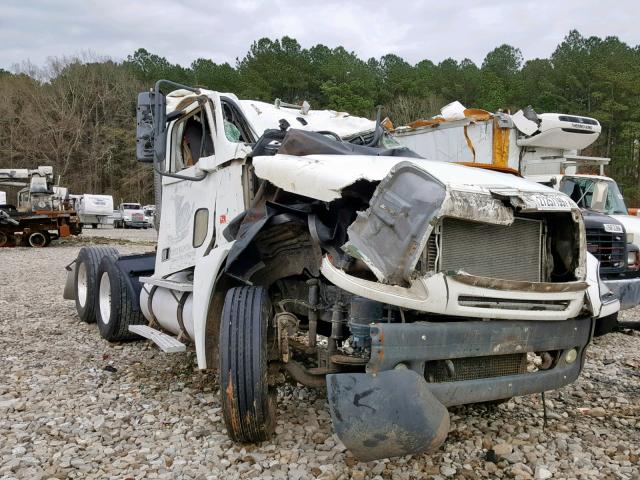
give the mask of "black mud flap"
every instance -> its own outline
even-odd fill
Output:
[[[429,390],[426,381],[414,371],[408,369],[384,371],[375,375],[363,373],[344,373],[327,375],[328,400],[334,428],[339,438],[358,460],[365,461],[417,453],[435,449],[443,443],[449,430],[449,415],[445,406],[437,400]]]

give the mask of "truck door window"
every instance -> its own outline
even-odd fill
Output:
[[[171,171],[176,172],[195,165],[201,157],[206,157],[214,154],[213,144],[211,134],[211,129],[204,111],[200,107],[193,112],[179,121],[174,128],[175,133],[174,140],[177,146],[173,150],[174,157]]]
[[[235,105],[229,101],[222,99],[221,101],[224,124],[225,137],[231,142],[254,143],[254,139],[243,115]]]
[[[627,215],[627,210],[623,198],[615,182],[582,177],[567,177],[563,178],[560,184],[560,190],[571,197],[577,203],[580,208],[587,208],[599,210],[608,215],[619,214]],[[594,197],[594,192],[596,192],[596,185],[601,183],[606,185],[606,197],[603,201]]]
[[[192,243],[194,248],[201,247],[207,237],[209,213],[207,208],[202,208],[197,210],[194,215],[193,237],[193,241]]]

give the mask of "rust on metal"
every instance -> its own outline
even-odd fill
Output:
[[[498,119],[494,119],[493,124],[493,134],[492,165],[499,168],[508,168],[509,146],[509,129],[500,127],[498,123]]]

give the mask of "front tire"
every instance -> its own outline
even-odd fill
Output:
[[[28,239],[28,243],[31,247],[36,248],[42,248],[47,246],[50,242],[50,237],[47,231],[36,231],[29,234]]]
[[[268,386],[268,344],[269,320],[272,314],[271,305],[266,288],[249,286],[233,288],[227,292],[221,318],[219,342],[219,368],[222,408],[228,434],[234,441],[253,443],[267,440],[273,433],[275,426],[275,389]]]
[[[96,317],[100,333],[103,338],[111,342],[141,339],[141,337],[127,330],[130,325],[138,325],[147,323],[139,308],[135,309],[134,306],[138,299],[132,298],[126,284],[124,276],[116,264],[117,256],[109,255],[102,258],[98,270],[98,293],[96,301]]]
[[[86,323],[93,323],[96,321],[95,308],[98,284],[98,269],[100,262],[105,255],[118,255],[118,251],[112,247],[95,246],[93,247],[83,247],[80,251],[76,260],[74,283],[76,309],[81,320]]]

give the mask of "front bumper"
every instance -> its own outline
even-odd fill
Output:
[[[144,221],[126,221],[125,219],[124,223],[129,227],[138,228],[142,228],[147,227],[147,223]]]
[[[640,303],[640,277],[638,278],[630,278],[610,280],[604,280],[605,285],[609,288],[620,301],[620,308],[624,310],[638,306]]]
[[[594,321],[590,316],[563,321],[482,321],[394,323],[376,323],[371,326],[372,348],[366,373],[342,373],[327,376],[328,399],[335,431],[346,446],[359,458],[365,460],[412,453],[435,448],[444,441],[443,430],[448,423],[448,414],[443,416],[442,407],[496,400],[557,389],[576,380],[582,369],[586,348],[592,336]],[[492,367],[491,361],[529,352],[548,353],[552,361],[542,369],[505,374]],[[468,363],[476,360],[490,366],[486,371],[476,369],[477,375],[451,371],[453,378],[428,382],[426,366],[438,362],[453,364],[462,359]],[[573,362],[567,362],[567,353],[574,348],[578,352]],[[416,401],[403,402],[401,398],[410,398]]]
[[[331,283],[351,293],[384,303],[418,311],[445,315],[475,318],[538,320],[562,321],[578,316],[583,306],[585,294],[588,286],[585,282],[552,283],[513,281],[474,276],[460,272],[447,274],[441,273],[414,279],[408,287],[389,285],[353,276],[333,265],[328,258],[324,256],[321,267],[321,272]]]

